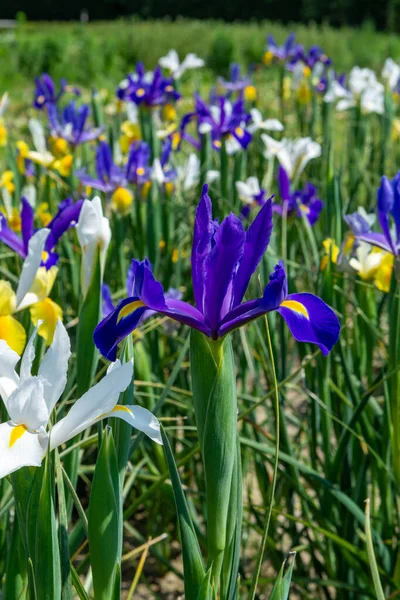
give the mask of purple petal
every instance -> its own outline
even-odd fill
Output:
[[[6,217],[2,214],[0,214],[0,240],[4,243],[23,258],[26,258],[26,254],[23,242],[13,230],[8,226]]]
[[[205,262],[207,257],[211,250],[211,242],[214,229],[212,223],[212,209],[211,200],[208,194],[208,186],[206,183],[203,187],[201,199],[197,207],[196,212],[192,250],[192,276],[195,304],[200,311],[204,312],[204,303],[205,281],[206,276],[205,267]]]
[[[231,307],[232,299],[232,285],[237,266],[243,255],[245,236],[243,225],[239,218],[232,214],[225,218],[217,230],[213,239],[214,245],[205,260],[205,281],[204,314],[212,331],[217,332],[219,322],[225,315]]]
[[[48,225],[50,233],[46,241],[46,250],[48,251],[53,249],[56,245],[61,237],[70,227],[75,225],[78,221],[81,209],[83,204],[83,200],[80,200],[73,204],[66,204],[62,203],[57,214]]]
[[[285,169],[281,166],[279,166],[278,173],[278,186],[280,195],[282,200],[286,200],[289,199],[290,195],[290,181],[287,173]]]
[[[26,198],[22,196],[21,200],[22,204],[21,217],[21,223],[22,237],[24,248],[25,255],[28,253],[28,247],[29,241],[33,235],[34,225],[34,213],[33,209]]]
[[[286,273],[282,262],[279,262],[275,267],[273,272],[270,276],[270,280],[264,291],[263,297],[243,303],[235,307],[224,317],[219,326],[218,335],[222,336],[270,311],[275,310],[279,307],[287,295],[287,286]]]
[[[272,218],[272,201],[270,197],[260,210],[253,222],[250,226],[246,233],[243,255],[241,260],[234,280],[232,306],[238,305],[243,299],[251,277],[255,271],[267,248],[271,237],[273,223]]]
[[[382,249],[392,254],[396,255],[396,253],[393,249],[392,245],[388,243],[386,236],[380,233],[370,232],[372,233],[366,233],[356,236],[357,240],[365,242]]]
[[[111,291],[108,285],[104,283],[103,283],[101,288],[102,294],[102,311],[103,317],[107,316],[113,311],[115,307],[112,298]]]
[[[340,331],[340,324],[338,319],[332,309],[319,298],[309,293],[290,294],[283,302],[279,308],[278,311],[285,320],[294,338],[298,341],[318,344],[323,354],[327,355],[338,340]]]
[[[378,215],[378,219],[385,237],[392,250],[391,250],[395,255],[395,250],[390,231],[390,212],[392,211],[394,203],[394,194],[393,189],[387,177],[383,176],[381,180],[381,184],[377,192]]]

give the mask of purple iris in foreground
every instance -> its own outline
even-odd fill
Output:
[[[193,327],[214,340],[270,311],[276,310],[282,315],[294,337],[299,341],[316,343],[326,355],[338,339],[340,328],[339,322],[333,311],[320,299],[312,294],[304,293],[288,295],[286,275],[282,262],[276,265],[261,298],[243,302],[248,285],[268,246],[272,230],[272,205],[270,200],[265,203],[246,232],[241,220],[231,213],[220,224],[212,218],[212,207],[206,184],[196,214],[192,252],[192,279],[196,307],[178,299],[167,298],[162,286],[154,277],[148,260],[131,262],[134,277],[133,294],[121,302],[95,329],[94,340],[101,353],[112,361],[116,358],[118,344],[137,327],[146,311],[151,310]]]
[[[308,182],[302,190],[296,190],[291,193],[290,186],[290,181],[285,169],[280,166],[278,173],[278,185],[280,194],[282,201],[281,205],[273,204],[273,211],[282,216],[285,209],[288,216],[296,214],[301,217],[304,213],[312,227],[316,223],[320,215],[323,205],[322,200],[317,197],[316,187]]]
[[[362,232],[357,235],[357,239],[371,244],[384,250],[396,256],[400,255],[400,170],[391,181],[385,176],[382,177],[380,186],[377,191],[377,214],[382,233],[368,232]]]
[[[47,270],[57,263],[58,259],[58,254],[54,252],[55,247],[61,237],[66,230],[77,223],[82,205],[83,200],[73,203],[73,199],[69,198],[60,203],[57,214],[50,222],[47,227],[50,231],[45,244],[41,266],[45,266]],[[25,197],[21,198],[22,208],[20,213],[22,237],[20,237],[9,227],[5,216],[0,213],[0,240],[24,259],[27,257],[29,241],[37,230],[34,227],[34,213],[33,209]]]

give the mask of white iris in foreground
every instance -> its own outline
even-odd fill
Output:
[[[11,420],[0,424],[0,477],[3,477],[25,466],[40,466],[49,444],[51,450],[62,444],[102,419],[110,417],[119,417],[148,436],[157,443],[162,444],[159,423],[155,416],[145,408],[137,406],[124,406],[116,404],[120,393],[126,390],[132,379],[133,373],[133,366],[131,362],[121,365],[120,361],[111,364],[104,378],[76,401],[66,416],[59,421],[47,432],[47,427],[52,411],[63,392],[67,381],[68,362],[70,355],[70,340],[63,324],[59,319],[53,341],[42,361],[37,376],[31,376],[32,364],[35,356],[34,343],[37,332],[37,327],[28,343],[22,358],[19,376],[14,369],[20,359],[19,355],[11,349],[4,340],[0,340],[0,394]]]

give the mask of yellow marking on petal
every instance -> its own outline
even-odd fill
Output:
[[[35,304],[30,307],[31,320],[34,325],[37,325],[39,321],[43,321],[38,330],[38,334],[45,339],[47,347],[52,343],[58,319],[63,319],[63,312],[61,307],[49,298],[47,298],[42,301]]]
[[[20,140],[16,142],[16,145],[19,152],[22,157],[27,157],[27,156],[29,152],[29,147],[27,143],[24,141]]]
[[[165,187],[166,190],[168,194],[172,194],[173,190],[174,190],[174,186],[173,182],[166,182]]]
[[[385,253],[385,254],[377,271],[375,277],[375,285],[379,290],[388,293],[390,290],[394,260],[394,256],[389,253]]]
[[[172,85],[168,85],[165,87],[165,91],[167,92],[171,92],[175,90],[174,89]]]
[[[221,148],[221,142],[219,140],[215,140],[213,143],[216,148]]]
[[[45,96],[43,95],[39,95],[37,98],[37,103],[39,104],[43,104],[45,101]]]
[[[122,308],[118,315],[117,322],[118,323],[124,318],[130,315],[135,312],[138,308],[144,307],[145,305],[142,301],[138,300],[130,303]]]
[[[166,242],[164,240],[160,240],[159,243],[159,247],[160,249],[164,249],[166,245]]]
[[[26,433],[27,429],[25,425],[24,426],[23,424],[12,427],[11,435],[10,433],[9,448],[11,449],[18,440],[19,439]]]
[[[132,412],[130,409],[123,405],[118,405],[118,404],[112,409],[111,413],[119,411],[126,412],[129,414],[132,414]]]
[[[142,167],[138,167],[136,170],[136,174],[140,176],[144,175],[145,173],[145,169]]]
[[[17,354],[21,356],[26,342],[26,334],[25,330],[21,324],[13,316],[9,315],[0,316],[0,339],[5,340],[12,350],[14,350]]]
[[[310,208],[304,204],[301,204],[300,206],[300,210],[306,214],[309,214],[310,210]]]
[[[179,132],[174,132],[172,135],[172,148],[173,150],[177,150],[178,147],[181,140],[181,136]]]
[[[179,250],[175,248],[172,253],[172,261],[174,264],[178,262],[179,256]]]
[[[244,133],[244,131],[242,127],[237,127],[235,130],[236,133],[238,137],[243,137]]]
[[[140,98],[144,96],[145,94],[145,90],[143,88],[139,88],[136,92],[136,96]]]
[[[0,280],[0,316],[6,316],[10,315],[15,311],[16,303],[16,296],[9,282],[5,280]]]
[[[4,147],[7,145],[8,133],[6,128],[2,119],[0,119],[0,147]]]
[[[308,76],[309,78],[311,74],[311,70],[310,67],[306,65],[305,67],[304,65],[303,71],[303,75],[308,78]]]
[[[280,306],[288,309],[307,318],[309,321],[309,314],[307,310],[304,305],[297,301],[293,300],[286,300],[282,302]]]
[[[21,230],[22,226],[22,222],[19,211],[18,211],[16,207],[13,207],[11,213],[12,214],[7,217],[8,224],[13,231],[19,233]]]

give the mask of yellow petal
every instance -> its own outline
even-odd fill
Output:
[[[47,297],[46,299],[31,306],[30,311],[32,323],[36,326],[39,320],[43,321],[38,330],[38,334],[45,339],[47,345],[48,347],[52,342],[57,323],[59,317],[62,321],[63,312],[60,306]]]
[[[4,339],[10,347],[13,350],[19,355],[21,356],[26,342],[26,333],[22,325],[15,318],[10,315],[6,316],[0,316],[0,339]]]
[[[4,280],[0,280],[0,316],[6,316],[10,315],[15,311],[16,303],[16,297],[14,292],[9,282]]]

